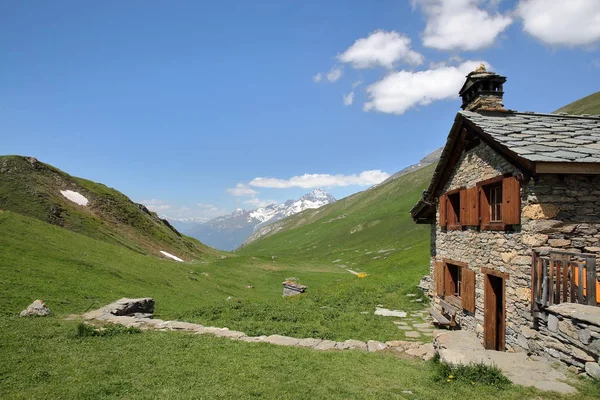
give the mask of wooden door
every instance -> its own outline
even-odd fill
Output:
[[[484,279],[485,283],[484,296],[484,345],[486,349],[504,351],[505,347],[505,283],[503,278],[489,274],[486,274]]]

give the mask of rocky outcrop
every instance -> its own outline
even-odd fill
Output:
[[[18,315],[21,317],[36,316],[46,316],[51,314],[51,310],[47,307],[43,300],[36,300]]]
[[[151,317],[154,311],[154,300],[151,298],[140,298],[134,299],[126,298],[122,298],[114,302],[97,310],[92,311],[84,314],[84,319],[90,320],[94,319],[99,320],[109,320],[116,316],[135,316],[141,318],[147,318]]]

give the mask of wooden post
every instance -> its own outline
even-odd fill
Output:
[[[555,260],[556,279],[555,300],[555,304],[560,304],[561,302],[561,284],[562,278],[561,280],[562,261],[560,260]]]
[[[538,286],[538,290],[536,294],[538,300],[539,302],[542,297],[542,287],[543,279],[544,262],[541,257],[539,259],[538,257],[537,274]]]
[[[547,276],[549,280],[548,283],[548,301],[549,305],[555,304],[554,303],[554,265],[555,261],[551,258],[549,261],[549,272]]]
[[[562,273],[563,277],[562,283],[563,287],[562,294],[562,302],[569,302],[568,295],[568,289],[569,279],[568,272],[569,266],[568,268],[569,262],[567,261],[566,260],[563,264],[563,269]]]
[[[585,304],[584,301],[584,273],[583,275],[584,264],[582,263],[577,263],[578,267],[578,303],[581,304]]]
[[[543,260],[543,264],[542,271],[543,269],[542,290],[542,297],[541,302],[543,306],[548,306],[548,274],[547,261],[549,260]]]
[[[587,257],[586,260],[587,282],[586,299],[588,305],[597,306],[596,297],[596,283],[597,279],[596,266],[596,261],[595,257]]]
[[[536,270],[537,272],[537,266],[539,259],[536,252],[532,250],[532,255],[531,278],[531,310],[533,313],[536,309],[537,289],[538,286]]]
[[[575,273],[576,263],[574,262],[570,262],[569,265],[569,270],[570,298],[570,302],[573,303],[577,303],[577,298],[575,280]]]

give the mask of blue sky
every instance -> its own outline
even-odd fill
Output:
[[[0,2],[0,123],[1,153],[34,156],[69,173],[107,184],[171,217],[209,218],[239,208],[250,209],[269,200],[281,202],[321,186],[338,198],[366,188],[442,146],[460,104],[456,94],[469,70],[481,61],[508,78],[505,88],[505,106],[514,110],[550,112],[571,101],[600,90],[600,3],[596,0],[484,0],[274,1],[106,1]]]

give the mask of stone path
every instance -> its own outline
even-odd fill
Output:
[[[167,321],[151,318],[154,310],[154,300],[150,298],[132,299],[123,298],[102,308],[84,314],[82,318],[89,323],[98,322],[119,324],[128,327],[135,327],[145,330],[168,331],[180,331],[203,335],[212,335],[252,343],[269,343],[273,345],[303,347],[321,351],[328,350],[359,350],[372,352],[385,350],[405,354],[427,360],[431,359],[437,350],[440,356],[441,361],[450,364],[460,364],[481,363],[498,366],[513,383],[525,386],[530,386],[543,390],[569,394],[577,392],[575,388],[566,383],[567,377],[563,371],[552,366],[550,362],[540,357],[528,357],[526,353],[510,353],[485,350],[474,333],[467,331],[432,330],[430,321],[424,322],[416,322],[411,319],[394,322],[404,333],[407,337],[434,336],[433,343],[400,340],[383,342],[371,340],[365,342],[357,340],[334,341],[317,338],[297,338],[279,335],[261,336],[249,336],[242,332],[216,327],[207,327],[199,324],[177,321]],[[415,319],[426,319],[421,312],[412,312],[411,317]]]
[[[403,311],[383,309],[378,305],[374,314],[382,316],[393,316],[402,319],[400,320],[394,320],[393,323],[396,324],[398,329],[402,331],[406,338],[413,339],[420,339],[429,340],[433,337],[434,327],[432,323],[432,319],[427,311],[415,311],[408,313]]]
[[[525,353],[513,353],[485,350],[480,341],[472,331],[443,331],[439,330],[434,333],[435,338],[433,344],[435,349],[440,355],[440,361],[455,365],[467,365],[471,363],[482,363],[488,365],[495,365],[502,370],[503,374],[514,383],[524,386],[534,387],[541,390],[570,394],[577,392],[575,388],[565,383],[567,376],[563,370],[553,367],[549,361],[537,356],[529,356]]]
[[[315,350],[360,350],[372,352],[385,350],[408,354],[426,360],[430,359],[434,356],[433,344],[414,341],[404,341],[400,340],[384,342],[370,340],[365,342],[357,340],[334,341],[317,338],[296,338],[279,335],[261,336],[248,336],[243,332],[231,330],[227,328],[207,327],[199,324],[177,321],[167,321],[151,318],[154,308],[154,302],[152,298],[130,299],[123,298],[102,308],[88,312],[83,315],[84,320],[90,323],[95,321],[118,324],[128,327],[136,327],[143,330],[170,331],[181,331],[204,335],[208,334],[229,339],[255,343],[263,342],[275,345],[311,348]]]

